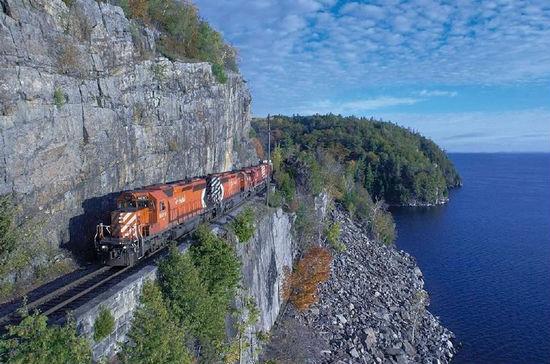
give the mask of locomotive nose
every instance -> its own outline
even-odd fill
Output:
[[[132,239],[136,237],[137,215],[135,211],[127,212],[129,211],[114,211],[112,218],[113,236],[122,239]]]

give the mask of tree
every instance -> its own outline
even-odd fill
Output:
[[[412,331],[412,337],[411,341],[414,345],[415,336],[415,332],[418,324],[418,320],[425,312],[426,308],[429,304],[429,298],[428,293],[424,290],[420,288],[415,294],[413,298],[412,307],[413,316]]]
[[[228,313],[230,303],[235,295],[240,276],[240,264],[231,246],[224,240],[216,236],[205,226],[200,226],[195,234],[196,242],[186,253],[180,253],[176,247],[172,247],[167,257],[159,265],[159,284],[172,313],[191,335],[199,341],[201,348],[201,359],[206,360],[219,360],[225,344],[225,319]]]
[[[186,346],[186,339],[183,327],[171,314],[162,295],[160,288],[156,283],[149,281],[143,284],[140,304],[134,316],[132,327],[128,335],[129,342],[123,346],[121,356],[124,363],[136,363],[145,364],[168,363],[181,364],[192,363],[193,359]]]
[[[68,364],[75,363],[91,363],[91,349],[87,339],[77,336],[75,321],[69,317],[67,324],[63,326],[47,326],[47,316],[37,313],[29,314],[25,307],[21,310],[22,320],[18,325],[8,326],[8,332],[0,339],[0,362],[8,364],[41,364],[64,363]]]
[[[288,300],[299,310],[306,310],[312,304],[316,302],[318,298],[317,293],[319,284],[325,282],[330,276],[332,257],[328,249],[318,246],[314,246],[308,250],[298,262],[293,272],[287,275],[283,287],[283,297]]]
[[[240,270],[240,262],[236,256],[234,250],[228,242],[212,233],[207,226],[203,225],[197,229],[195,235],[197,242],[189,250],[194,264],[199,272],[202,279],[206,286],[209,293],[215,297],[217,297],[227,304],[235,295],[237,286],[241,277]]]
[[[217,329],[219,325],[215,317],[209,317],[211,304],[208,295],[207,287],[201,280],[199,272],[193,263],[188,253],[180,253],[176,247],[172,247],[167,257],[160,262],[158,270],[159,278],[159,285],[163,294],[166,299],[171,311],[174,315],[185,327],[192,335],[204,339],[217,337]]]

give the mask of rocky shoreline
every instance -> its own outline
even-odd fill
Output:
[[[265,350],[264,359],[272,359],[278,362],[343,363],[449,363],[456,352],[453,333],[444,327],[426,308],[429,299],[423,289],[424,283],[422,273],[412,256],[391,246],[385,246],[369,239],[363,227],[354,222],[343,212],[337,210],[332,213],[332,218],[341,224],[341,240],[348,249],[342,253],[334,253],[334,258],[331,279],[321,286],[318,303],[305,312],[299,312],[289,305],[272,332],[272,340]]]

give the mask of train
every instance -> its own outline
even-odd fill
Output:
[[[179,238],[193,230],[201,223],[215,219],[257,193],[265,189],[272,173],[272,167],[269,161],[262,161],[257,165],[238,170],[211,174],[206,176],[143,187],[138,189],[122,192],[116,199],[116,209],[110,213],[111,219],[110,225],[99,223],[96,227],[94,242],[98,257],[102,264],[112,266],[132,266],[141,259],[161,249],[169,242]]]

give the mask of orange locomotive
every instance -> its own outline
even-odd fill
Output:
[[[205,177],[154,185],[122,193],[117,199],[117,209],[111,213],[111,226],[100,223],[97,227],[94,242],[102,263],[114,266],[127,266],[132,265],[143,257],[163,247],[168,241],[177,239],[192,230],[199,224],[221,215],[244,200],[264,189],[271,173],[271,165],[265,161],[258,165],[245,168],[241,170],[212,174]]]

